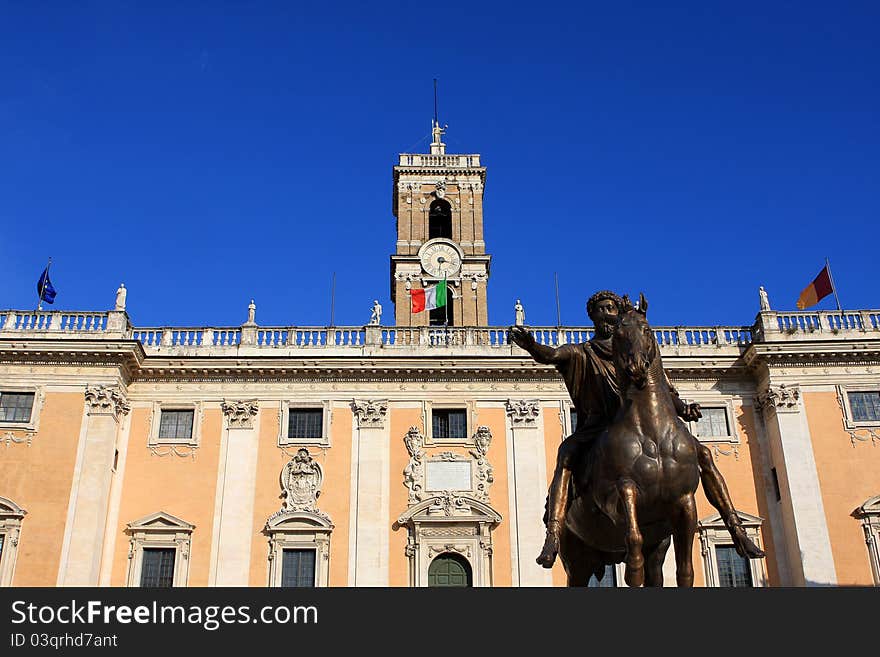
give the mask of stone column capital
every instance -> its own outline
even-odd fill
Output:
[[[506,411],[513,427],[535,427],[539,413],[539,404],[537,400],[509,400],[506,403]]]
[[[127,415],[130,411],[131,407],[121,387],[117,386],[109,386],[97,385],[87,387],[85,393],[85,400],[88,405],[88,411],[89,415],[111,415],[118,420],[120,415]]]
[[[388,400],[353,400],[351,407],[356,418],[360,429],[369,428],[384,428],[388,410]]]
[[[256,400],[232,401],[224,400],[221,405],[222,410],[227,421],[228,428],[233,429],[249,429],[253,428],[254,419],[258,413],[259,405]]]
[[[757,393],[755,404],[758,409],[767,412],[772,409],[778,412],[799,412],[800,387],[796,384],[782,384],[778,385],[768,385]]]

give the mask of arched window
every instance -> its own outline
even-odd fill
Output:
[[[472,587],[472,570],[466,559],[456,553],[444,553],[437,556],[432,562],[428,571],[428,587]]]
[[[445,238],[452,239],[452,213],[450,204],[444,200],[438,199],[432,202],[429,212],[429,232],[428,239],[441,238]]]

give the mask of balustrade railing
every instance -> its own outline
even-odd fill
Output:
[[[427,166],[434,167],[463,168],[474,167],[480,167],[480,154],[401,154],[399,161],[400,166],[406,166],[423,167]]]
[[[867,332],[880,330],[880,310],[859,310],[855,311],[814,311],[784,312],[770,311],[761,313],[761,321],[766,338],[766,333],[779,332],[790,334],[805,333],[823,333],[836,334],[850,332]]]
[[[45,311],[20,311],[10,310],[3,311],[0,317],[0,330],[7,331],[44,331],[78,333],[93,333],[102,332],[107,329],[108,313],[104,312]]]
[[[175,348],[194,350],[224,347],[244,347],[262,349],[356,349],[380,347],[385,348],[467,348],[510,349],[508,327],[391,327],[373,326],[341,327],[262,327],[251,325],[232,327],[129,327],[126,314],[117,312],[28,311],[0,311],[0,335],[105,336],[110,339],[129,338],[138,341],[148,350]],[[880,310],[843,311],[761,312],[755,326],[653,327],[654,333],[661,347],[676,348],[744,347],[755,341],[846,338],[851,339],[870,333],[880,333]],[[584,342],[594,336],[593,327],[527,327],[538,344],[554,347]]]

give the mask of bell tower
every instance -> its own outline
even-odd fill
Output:
[[[397,326],[443,326],[448,318],[448,326],[487,326],[487,288],[491,256],[486,254],[483,232],[483,197],[486,169],[480,165],[480,154],[447,154],[442,138],[446,130],[435,118],[432,122],[432,141],[429,154],[400,153],[398,165],[393,168],[394,185],[392,205],[397,234],[396,251],[391,257],[391,297],[395,305],[395,322]],[[412,313],[410,290],[432,286],[443,280],[446,275],[448,308]]]

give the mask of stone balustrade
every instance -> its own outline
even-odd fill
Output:
[[[20,311],[0,311],[0,337],[27,337],[124,339],[138,341],[148,354],[173,353],[183,355],[213,352],[220,353],[245,349],[256,354],[274,350],[277,355],[290,355],[323,350],[334,355],[352,354],[364,349],[388,349],[390,354],[397,350],[446,349],[457,352],[494,353],[512,354],[516,348],[508,342],[508,327],[393,327],[375,326],[337,327],[264,327],[248,324],[237,327],[132,327],[125,312]],[[840,312],[824,311],[788,312],[766,311],[759,313],[754,326],[654,327],[655,336],[664,354],[683,354],[713,350],[733,354],[741,353],[750,343],[823,339],[862,339],[869,335],[880,338],[880,310],[857,310]],[[593,327],[527,327],[538,343],[552,347],[583,342],[593,337]]]
[[[400,154],[399,159],[399,165],[405,167],[428,167],[461,168],[480,167],[480,154],[475,154]]]
[[[880,310],[866,310],[828,311],[798,311],[794,312],[766,311],[759,313],[754,326],[755,341],[765,342],[843,339],[861,339],[871,334],[880,334]]]

